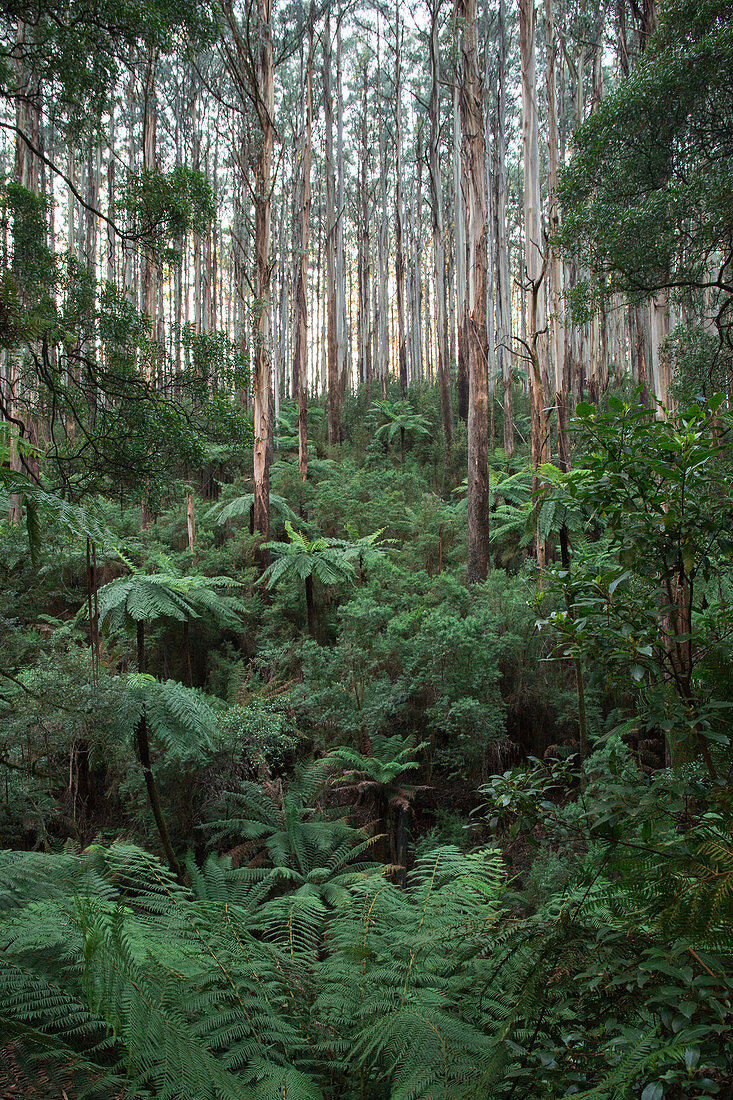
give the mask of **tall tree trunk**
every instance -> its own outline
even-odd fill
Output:
[[[565,332],[561,317],[563,285],[563,266],[556,249],[551,247],[550,257],[548,294],[550,314],[550,352],[554,373],[554,389],[558,423],[558,454],[562,451],[564,461],[569,458],[569,452],[562,439],[568,417],[567,405],[568,401],[565,365]],[[553,0],[545,0],[546,48],[546,77],[548,108],[548,180],[550,233],[554,232],[560,225],[560,209],[557,199],[559,144],[555,71],[557,52],[554,24]]]
[[[435,315],[439,389],[445,448],[445,468],[449,466],[452,443],[452,418],[448,332],[446,310],[445,255],[441,174],[439,150],[440,140],[440,58],[439,25],[440,0],[432,0],[430,44],[431,79],[429,164],[435,285]]]
[[[512,455],[514,450],[512,367],[512,331],[507,214],[506,199],[507,188],[506,179],[506,56],[507,52],[506,33],[505,0],[499,0],[498,23],[498,94],[496,128],[496,152],[495,241],[497,304],[497,358],[503,384],[503,442],[506,455]]]
[[[402,26],[399,14],[399,0],[395,2],[395,66],[394,89],[395,131],[395,277],[396,291],[398,360],[400,386],[404,396],[408,384],[405,313],[405,270],[403,236],[402,158],[401,115],[401,60]]]
[[[21,135],[25,136],[35,148],[42,149],[42,136],[38,80],[23,62],[23,45],[27,39],[28,29],[23,21],[19,20],[17,28],[18,58],[15,63],[15,76],[19,93],[16,103],[16,125],[19,132],[16,137],[14,174],[16,183],[35,194],[40,192],[40,162]],[[25,468],[31,473],[36,474],[35,461],[31,455],[23,456],[20,442],[22,438],[32,443],[38,439],[37,427],[32,414],[33,395],[23,391],[16,356],[11,349],[3,352],[7,374],[6,399],[9,416],[14,420],[10,434],[9,463],[12,470],[19,473]],[[10,494],[8,519],[11,524],[18,524],[22,517],[22,502],[19,494]]]
[[[387,382],[390,371],[389,352],[389,321],[388,276],[389,249],[388,232],[387,145],[387,129],[384,117],[383,106],[381,71],[379,60],[379,36],[377,46],[377,93],[380,163],[380,177],[379,181],[380,203],[380,224],[378,242],[378,334],[379,352],[378,365],[383,400],[387,395]],[[378,35],[380,22],[378,17]]]
[[[326,239],[325,243],[326,259],[328,402],[328,441],[332,447],[340,442],[340,371],[338,337],[338,307],[336,277],[337,227],[336,198],[336,181],[334,157],[331,27],[330,16],[327,12],[323,40],[323,89],[325,141]]]
[[[260,136],[254,175],[255,251],[256,256],[255,293],[254,369],[253,373],[254,411],[253,479],[254,487],[254,527],[267,541],[270,531],[269,481],[271,420],[270,291],[270,250],[272,167],[274,136],[274,90],[273,51],[271,33],[271,0],[260,0],[256,72],[257,108]],[[263,550],[260,555],[261,564],[267,564],[269,553]]]
[[[369,161],[368,97],[368,86],[369,68],[365,59],[363,69],[361,136],[360,213],[359,262],[359,300],[358,323],[359,347],[359,379],[367,386],[369,397],[372,371],[371,350],[370,302],[370,275],[371,271],[370,256]]]
[[[107,169],[107,213],[111,221],[115,220],[116,168],[115,143],[115,113],[113,105],[110,113],[109,132],[109,157]],[[116,241],[114,229],[110,224],[107,229],[107,257],[106,278],[109,283],[116,286]]]
[[[298,411],[299,469],[301,479],[305,482],[307,475],[307,448],[308,436],[307,427],[308,405],[308,326],[307,303],[308,261],[311,197],[312,81],[315,9],[312,0],[309,13],[308,34],[308,52],[306,66],[306,108],[302,163],[302,192],[300,238],[300,256],[296,274],[295,298],[297,311],[295,335],[294,376],[297,388]]]
[[[336,51],[336,95],[337,117],[336,150],[337,190],[335,256],[336,282],[336,345],[338,380],[339,420],[339,436],[341,410],[343,406],[348,379],[348,365],[350,361],[347,344],[348,331],[346,301],[346,280],[344,250],[344,230],[345,208],[344,186],[345,182],[343,129],[343,105],[341,20],[342,11],[339,3],[337,10]]]
[[[189,491],[186,496],[187,532],[189,550],[192,556],[195,552],[196,525],[195,516],[195,499],[193,493]]]
[[[157,105],[155,83],[156,59],[155,51],[151,51],[146,59],[144,78],[143,115],[143,169],[146,175],[153,175],[157,169]],[[157,260],[151,248],[145,248],[142,258],[142,290],[143,310],[150,323],[151,336],[154,340],[157,336],[157,302],[158,278]]]
[[[473,583],[486,579],[489,568],[488,395],[487,363],[488,359],[488,342],[486,322],[487,238],[487,196],[482,81],[479,66],[476,0],[457,0],[456,13],[463,19],[462,50],[463,63],[460,100],[462,139],[462,160],[466,199],[467,255],[467,333],[469,381],[468,436],[468,582]]]
[[[453,119],[454,155],[454,208],[456,275],[457,367],[458,416],[467,421],[468,413],[469,392],[467,339],[468,335],[468,309],[466,279],[466,256],[465,217],[461,157],[461,114],[459,85],[457,80],[454,89]]]
[[[535,490],[538,486],[536,470],[548,458],[546,378],[547,346],[543,281],[546,267],[546,254],[543,246],[540,199],[538,123],[535,48],[536,17],[533,0],[519,0],[523,122],[525,263],[525,285],[528,296],[528,329],[526,337],[530,394],[532,459],[535,472]],[[537,559],[540,566],[544,566],[544,545],[537,539]]]

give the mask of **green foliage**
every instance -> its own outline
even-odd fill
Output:
[[[400,441],[401,460],[404,465],[405,440],[409,437],[413,439],[419,436],[427,436],[430,432],[430,424],[427,418],[417,413],[409,402],[403,401],[392,403],[385,401],[377,401],[372,406],[369,413],[369,418],[375,426],[374,439],[382,442],[387,450],[396,440]]]
[[[254,503],[254,494],[250,493],[228,499],[214,506],[207,515],[207,519],[214,519],[219,526],[235,518],[247,517],[249,519]],[[271,513],[280,518],[297,524],[298,518],[284,498],[276,494],[270,493],[269,498]]]
[[[228,577],[205,577],[192,574],[180,575],[169,572],[156,574],[133,573],[119,578],[102,587],[98,592],[100,625],[108,624],[111,630],[126,630],[141,622],[150,622],[161,618],[184,622],[207,615],[223,626],[235,629],[239,622],[238,614],[242,609],[241,602],[227,591],[239,584]],[[217,589],[228,590],[222,594]]]
[[[366,755],[345,747],[333,749],[329,754],[328,759],[338,761],[348,769],[340,781],[352,782],[356,778],[360,787],[371,787],[390,790],[406,771],[415,770],[420,766],[414,756],[425,744],[415,745],[412,738],[404,738],[397,735],[390,737],[375,735],[371,754]]]
[[[562,175],[560,194],[564,212],[560,241],[569,254],[581,255],[591,274],[591,285],[578,285],[574,302],[584,307],[610,292],[623,291],[637,298],[668,288],[680,288],[694,299],[696,312],[704,313],[702,289],[708,287],[710,318],[726,333],[730,315],[730,284],[724,272],[729,261],[731,233],[729,197],[733,189],[733,122],[728,77],[733,51],[733,18],[726,0],[671,0],[661,6],[658,30],[632,74],[602,101],[573,136],[573,159]],[[721,354],[727,362],[726,344],[720,344],[711,363]]]
[[[141,715],[145,716],[154,740],[162,749],[165,764],[180,769],[203,764],[216,747],[220,733],[218,709],[214,700],[209,699],[200,692],[172,680],[161,682],[150,676],[138,673],[129,675],[125,685],[129,700],[128,711],[130,734],[135,729]]]
[[[264,545],[272,552],[275,558],[263,575],[267,582],[268,587],[272,587],[283,579],[295,576],[301,580],[315,578],[325,585],[332,585],[352,581],[356,578],[356,572],[343,545],[333,546],[329,540],[322,537],[309,541],[287,521],[285,525],[289,539],[288,543],[272,542]]]
[[[210,184],[203,174],[184,166],[178,166],[169,172],[144,172],[130,180],[125,197],[125,203],[131,219],[132,231],[137,237],[161,245],[171,242],[175,244],[184,234],[191,231],[202,232],[215,215],[215,204]],[[174,252],[170,259],[176,259]]]
[[[722,417],[693,405],[687,412],[658,419],[649,410],[612,399],[604,415],[585,405],[578,405],[578,429],[587,450],[584,459],[569,474],[555,477],[554,497],[581,511],[587,523],[604,529],[611,561],[600,563],[593,547],[586,547],[571,568],[554,571],[554,584],[565,593],[566,609],[552,613],[548,621],[559,633],[563,654],[586,658],[602,656],[607,678],[627,686],[637,683],[646,688],[647,722],[655,720],[667,735],[678,760],[701,751],[714,771],[708,744],[727,744],[728,700],[715,696],[721,666],[730,665],[731,612],[722,593],[731,584],[733,500],[730,490],[730,448]]]
[[[328,762],[321,762],[299,770],[284,790],[281,784],[243,783],[238,791],[228,792],[224,797],[225,818],[211,822],[212,833],[220,842],[235,843],[238,863],[248,860],[248,866],[242,868],[241,877],[247,881],[264,884],[268,891],[288,888],[288,904],[310,900],[321,904],[338,906],[349,901],[351,887],[379,866],[356,861],[370,846],[371,840],[362,832],[332,814],[325,817],[317,811],[329,780]]]
[[[304,684],[292,693],[306,723],[324,740],[351,738],[356,745],[380,735],[412,736],[417,731],[431,742],[427,758],[433,765],[463,774],[480,774],[508,748],[507,721],[532,643],[533,615],[527,605],[524,581],[514,582],[498,571],[485,585],[471,592],[446,573],[433,578],[421,571],[409,571],[386,562],[339,608],[337,637],[332,648],[304,649]],[[540,701],[544,685],[538,680],[534,697],[527,688],[522,703],[529,714],[533,698]]]
[[[665,771],[650,779],[638,767],[618,739],[588,760],[584,768],[586,785],[581,799],[568,798],[579,778],[568,766],[536,766],[506,774],[486,788],[494,829],[509,815],[513,832],[536,838],[539,822],[549,848],[571,844],[575,854],[568,883],[557,889],[551,881],[534,914],[510,928],[498,960],[504,969],[503,980],[510,988],[515,975],[523,983],[521,1020],[538,1020],[531,1044],[517,1034],[522,1059],[510,1077],[541,1082],[546,1096],[564,1096],[572,1084],[574,1094],[591,1097],[644,1094],[698,1097],[724,1095],[732,1067],[724,1050],[730,1027],[730,909],[733,902],[729,831],[721,829],[720,800],[726,793],[698,771],[679,776]],[[691,796],[697,809],[690,816]]]
[[[3,57],[8,58],[17,50],[17,30],[20,19],[26,24],[21,55],[24,67],[34,75],[44,89],[44,99],[54,104],[57,126],[64,126],[70,136],[78,136],[87,121],[100,118],[131,50],[173,52],[182,41],[189,37],[203,44],[210,39],[213,28],[212,10],[206,6],[185,2],[173,5],[167,0],[129,0],[124,4],[111,0],[91,8],[82,0],[45,0],[34,9],[32,20],[24,3],[7,0],[0,9],[2,29]],[[18,94],[17,69],[6,61],[0,70],[0,94],[12,102]]]
[[[234,756],[243,753],[255,768],[263,767],[267,769],[282,764],[284,760],[295,748],[298,742],[298,733],[292,718],[277,699],[268,699],[252,694],[242,706],[238,704],[227,709],[220,722],[220,733],[227,752]]]
[[[482,1037],[467,1000],[479,963],[480,934],[495,914],[499,867],[490,851],[468,856],[446,847],[419,862],[404,892],[374,875],[346,891],[341,905],[330,911],[296,889],[287,905],[282,897],[265,901],[260,883],[213,860],[194,874],[190,891],[181,889],[152,857],[134,848],[116,846],[54,861],[55,895],[44,893],[43,871],[25,859],[3,866],[5,891],[43,899],[15,909],[3,928],[3,957],[0,975],[5,1024],[23,1047],[41,1049],[47,1063],[63,1063],[77,1049],[99,1096],[126,1072],[128,1088],[153,1088],[158,1096],[256,1097],[326,1098],[368,1096],[469,1096],[480,1081]]]

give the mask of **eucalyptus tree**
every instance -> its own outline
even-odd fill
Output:
[[[246,115],[253,109],[257,135],[252,145],[250,170],[252,174],[251,195],[254,208],[254,236],[255,270],[253,284],[253,367],[252,376],[254,433],[253,456],[254,504],[254,527],[267,539],[270,527],[269,499],[270,440],[273,427],[271,405],[272,371],[270,342],[271,332],[271,229],[273,174],[273,154],[275,135],[274,63],[272,29],[272,0],[261,0],[254,6],[249,6],[243,20],[231,4],[222,0],[222,13],[228,34],[223,43],[222,52],[229,75],[236,89],[240,108]],[[262,550],[265,563],[267,551]]]
[[[327,9],[323,33],[323,98],[325,137],[325,216],[326,220],[325,237],[327,322],[328,435],[329,445],[339,444],[341,437],[340,417],[341,413],[340,388],[340,349],[338,340],[339,310],[337,268],[337,228],[341,215],[336,206],[336,167],[334,159],[332,65],[332,51],[330,9]]]
[[[488,380],[487,376],[488,342],[486,311],[487,248],[488,217],[482,81],[478,61],[478,18],[475,0],[461,0],[455,9],[463,21],[461,41],[462,75],[460,91],[462,142],[461,156],[466,197],[467,265],[467,304],[469,372],[468,443],[468,581],[472,583],[486,579],[490,562],[489,535],[488,424]]]
[[[452,442],[452,414],[450,380],[448,328],[445,275],[445,257],[442,179],[440,163],[440,25],[441,0],[430,0],[430,53],[431,75],[429,161],[435,289],[435,311],[438,379],[445,449],[445,464],[449,464]]]
[[[506,0],[499,0],[497,19],[497,100],[494,117],[495,125],[494,153],[495,157],[494,248],[496,267],[495,283],[497,290],[496,312],[497,324],[496,342],[497,348],[497,363],[503,385],[502,405],[503,409],[503,447],[508,456],[514,452],[513,398],[512,377],[512,322],[507,213],[506,135],[507,115],[506,101],[507,59]]]
[[[534,0],[519,0],[522,92],[522,139],[523,143],[525,256],[523,279],[529,298],[528,328],[523,355],[527,363],[531,405],[532,458],[536,468],[547,458],[547,415],[545,411],[549,404],[546,398],[547,352],[546,318],[544,286],[547,264],[547,253],[543,237],[540,180],[536,62],[536,13]]]
[[[393,92],[395,156],[394,220],[395,230],[395,285],[396,291],[398,372],[401,390],[404,396],[408,381],[405,308],[405,267],[403,238],[404,232],[402,164],[402,72],[403,32],[399,0],[395,0],[395,59]]]
[[[296,273],[295,301],[297,312],[295,327],[295,346],[293,368],[293,380],[298,402],[298,438],[299,470],[302,480],[306,481],[308,458],[308,319],[307,298],[311,203],[311,167],[312,145],[314,34],[315,5],[311,0],[308,19],[308,36],[306,70],[306,98],[302,153],[302,193],[300,219],[299,256]]]

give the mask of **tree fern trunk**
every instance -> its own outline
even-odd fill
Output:
[[[405,887],[406,883],[407,839],[407,810],[404,806],[400,806],[397,813],[397,817],[395,833],[395,861],[398,867],[397,874],[397,880],[400,886]]]
[[[135,734],[138,753],[143,770],[149,801],[165,854],[171,870],[181,883],[185,882],[183,872],[172,846],[166,823],[163,814],[156,782],[152,769],[145,711],[144,707],[136,726]],[[138,669],[141,674],[146,672],[144,623],[140,621],[137,625],[137,649]]]
[[[316,615],[312,576],[305,577],[305,588],[308,631],[311,637],[316,638]]]

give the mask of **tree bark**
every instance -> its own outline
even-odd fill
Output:
[[[490,562],[489,534],[488,429],[488,340],[486,322],[487,240],[487,198],[482,81],[478,61],[478,41],[476,0],[456,0],[456,14],[463,19],[462,50],[463,63],[460,100],[462,139],[462,161],[466,200],[467,258],[467,284],[466,307],[469,383],[468,429],[468,582],[473,583],[486,579]]]
[[[435,315],[439,389],[445,448],[445,467],[449,466],[452,443],[452,418],[448,334],[446,310],[445,255],[441,175],[439,151],[440,133],[440,58],[439,25],[440,0],[432,0],[430,44],[431,79],[429,164],[435,284]]]
[[[312,575],[305,577],[305,590],[308,634],[314,639],[317,639],[317,625],[313,581]]]
[[[497,310],[497,358],[503,384],[503,444],[506,455],[512,455],[514,450],[513,401],[512,374],[512,327],[506,195],[506,56],[507,52],[506,31],[505,0],[499,0],[498,23],[498,88],[496,150],[496,187],[495,214]]]
[[[260,140],[254,173],[255,250],[256,258],[255,293],[254,368],[253,372],[254,414],[253,478],[254,486],[254,527],[267,541],[270,529],[269,482],[271,418],[270,299],[270,250],[272,167],[274,136],[274,92],[273,51],[271,35],[271,0],[260,0],[259,17],[259,39],[256,58],[257,111],[260,131]],[[269,552],[260,551],[260,563],[268,564]]]
[[[154,174],[157,169],[157,106],[155,84],[156,58],[155,52],[151,51],[146,59],[144,76],[143,103],[143,169],[146,176]],[[157,260],[151,248],[145,248],[142,257],[142,291],[143,311],[149,320],[151,337],[157,339],[157,328],[156,324],[157,312],[158,270]]]
[[[150,746],[148,737],[146,715],[143,707],[135,731],[137,749],[145,780],[149,801],[164,852],[170,868],[181,884],[185,883],[183,872],[172,845],[166,822],[163,813],[156,781],[152,768]],[[137,655],[138,671],[142,674],[146,673],[145,643],[145,630],[143,621],[137,621]]]
[[[395,126],[395,274],[397,317],[398,367],[401,391],[404,396],[408,383],[405,314],[405,271],[403,237],[404,227],[403,223],[401,109],[401,49],[402,27],[399,15],[399,0],[395,2],[395,67],[394,90]]]
[[[526,337],[530,396],[532,461],[535,472],[533,488],[538,489],[537,469],[548,457],[548,433],[546,384],[547,364],[547,340],[543,280],[545,275],[547,257],[543,246],[540,199],[538,127],[535,45],[536,18],[533,0],[519,0],[523,123],[525,264],[525,289],[529,296],[528,330]],[[536,554],[539,566],[544,566],[545,548],[539,537],[536,541]]]
[[[336,198],[336,178],[334,161],[331,27],[330,16],[327,12],[323,38],[323,89],[325,140],[326,242],[327,353],[328,399],[328,439],[330,447],[340,443],[340,368],[337,332],[338,322],[338,309],[336,277],[337,231]]]
[[[548,109],[548,180],[550,233],[554,232],[560,225],[560,210],[557,198],[559,146],[555,70],[557,47],[554,25],[553,0],[545,0],[546,50],[546,78]],[[550,312],[550,344],[551,360],[554,371],[554,390],[558,407],[567,400],[564,383],[565,333],[560,315],[563,289],[562,280],[563,268],[556,248],[551,248],[550,258],[548,295]]]
[[[467,334],[468,328],[466,278],[466,254],[465,219],[461,157],[461,115],[459,86],[457,81],[454,90],[453,119],[454,154],[454,205],[456,285],[457,361],[457,393],[458,415],[462,420],[467,421],[469,396]]]
[[[312,81],[315,9],[311,1],[308,28],[308,50],[306,66],[306,109],[302,164],[302,192],[300,238],[300,256],[296,274],[295,298],[297,311],[295,334],[294,377],[297,390],[298,410],[298,439],[299,471],[302,481],[306,480],[307,472],[308,365],[307,361],[308,339],[307,293],[311,195],[312,115]]]
[[[192,492],[187,492],[186,497],[187,527],[188,544],[190,553],[193,555],[195,551],[196,525],[195,516],[195,500]]]
[[[370,219],[368,178],[369,174],[368,86],[369,69],[365,59],[363,71],[361,131],[360,200],[359,273],[359,299],[358,322],[359,352],[359,380],[366,385],[369,398],[372,372],[370,310],[370,277],[371,273],[370,252]]]

